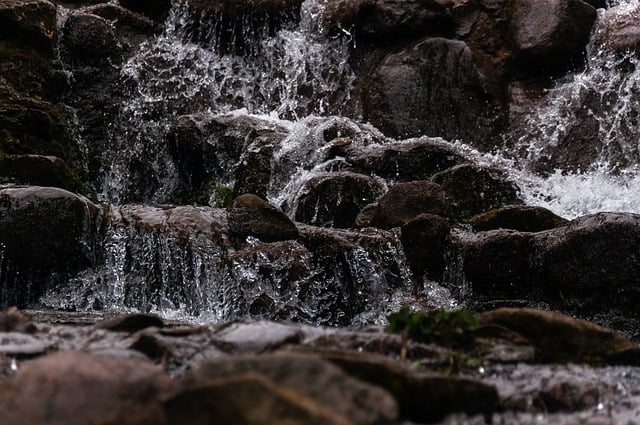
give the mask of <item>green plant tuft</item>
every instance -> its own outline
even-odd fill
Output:
[[[230,205],[234,198],[234,193],[233,189],[225,186],[218,186],[214,187],[210,197],[210,206],[217,208],[225,208]]]
[[[477,328],[477,323],[472,313],[466,310],[446,311],[441,309],[427,312],[412,312],[408,307],[404,307],[397,312],[392,313],[387,316],[388,325],[384,331],[391,333],[399,333],[417,342],[436,343],[447,346],[467,346],[474,343],[473,330]]]

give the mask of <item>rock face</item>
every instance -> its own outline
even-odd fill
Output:
[[[475,61],[472,52],[464,42],[439,38],[429,38],[398,53],[388,56],[378,68],[374,76],[365,112],[366,118],[384,131],[395,136],[412,137],[423,135],[440,136],[450,140],[456,139],[473,140],[479,146],[491,147],[497,142],[496,137],[506,122],[500,93],[493,88],[492,83]]]
[[[95,228],[100,210],[86,199],[61,189],[38,187],[0,187],[0,249],[3,253],[2,270],[2,285],[1,304],[5,306],[17,304],[24,305],[35,300],[47,286],[56,283],[58,279],[64,280],[65,273],[70,273],[93,264],[95,254],[94,247]]]
[[[56,36],[56,10],[54,4],[45,0],[32,0],[28,1],[18,0],[6,0],[0,7],[0,34],[4,40],[8,40],[16,42],[25,43],[42,50],[52,52]]]
[[[433,280],[437,281],[441,281],[445,266],[445,261],[444,257],[447,247],[451,228],[449,222],[446,218],[437,215],[429,214],[421,214],[408,222],[401,227],[401,241],[410,267],[414,275],[418,280],[424,275]]]
[[[415,181],[406,183],[399,183],[392,187],[380,200],[372,218],[372,225],[378,227],[387,229],[400,226],[421,214],[427,214],[446,215],[445,202],[445,193],[441,186],[432,182],[426,181]]]

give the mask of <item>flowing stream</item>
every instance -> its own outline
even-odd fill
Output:
[[[166,203],[178,189],[177,168],[165,140],[176,118],[187,115],[203,117],[226,113],[257,120],[288,135],[276,149],[266,196],[292,217],[295,213],[295,202],[308,178],[339,167],[340,158],[327,158],[323,150],[326,132],[353,136],[354,145],[384,144],[392,141],[371,126],[341,116],[356,79],[348,64],[351,39],[328,37],[319,24],[323,1],[307,0],[302,4],[301,19],[272,32],[246,24],[236,37],[252,41],[241,53],[224,46],[214,21],[201,21],[197,44],[193,39],[193,17],[183,1],[174,2],[162,34],[144,43],[119,71],[129,90],[110,138],[95,185],[101,201],[112,205],[100,266],[79,275],[67,288],[48,293],[42,302],[56,308],[143,309],[194,320],[224,320],[248,314],[331,324],[381,322],[385,312],[403,304],[415,302],[408,271],[398,237],[352,234],[345,230],[341,237],[366,239],[368,249],[356,248],[345,250],[344,257],[316,264],[308,250],[295,241],[286,247],[289,256],[271,256],[261,242],[252,240],[246,253],[229,253],[223,242],[184,235],[177,231],[154,232],[180,213],[200,217],[218,214],[208,207],[179,210],[161,206],[130,205]],[[485,154],[454,140],[451,144],[466,157],[505,169],[520,187],[526,203],[543,206],[568,219],[599,211],[640,211],[639,171],[640,149],[639,59],[634,55],[609,52],[598,34],[606,16],[601,9],[584,70],[561,79],[543,93],[535,112],[521,118],[521,125],[507,136],[513,141],[499,153]],[[599,145],[595,154],[579,164],[553,163],[541,172],[541,158],[552,158],[576,123],[586,116],[591,120]],[[455,307],[457,301],[437,282],[427,281],[421,291],[433,306]],[[345,302],[363,302],[369,306],[351,315],[348,307],[334,309],[343,295]],[[220,171],[219,186],[233,187],[233,177]],[[632,0],[619,7],[620,12],[636,10],[638,1]],[[344,281],[354,281],[359,293],[351,294]],[[229,264],[219,260],[226,255],[234,260]],[[294,279],[290,275],[292,267],[300,271]],[[292,284],[284,289],[278,277]],[[225,166],[239,166],[235,159]]]

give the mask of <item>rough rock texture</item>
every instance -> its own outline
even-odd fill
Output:
[[[34,155],[6,155],[0,157],[0,168],[2,171],[2,177],[10,181],[12,180],[17,183],[39,186],[56,187],[68,190],[74,192],[83,192],[84,186],[79,177],[64,161],[57,157],[52,156]]]
[[[432,182],[426,181],[415,181],[406,183],[399,183],[393,186],[380,200],[372,218],[372,225],[378,227],[387,229],[400,226],[421,214],[427,214],[446,215],[445,200],[445,192],[441,186]]]
[[[270,401],[277,404],[281,403],[293,405],[285,410],[284,418],[302,413],[304,417],[318,418],[311,423],[322,423],[320,418],[327,418],[331,424],[383,424],[393,422],[397,416],[397,405],[393,398],[384,390],[364,383],[347,375],[335,366],[310,356],[282,355],[242,356],[205,362],[196,366],[192,372],[185,378],[184,385],[186,389],[203,389],[204,400],[210,400],[222,407],[227,403],[216,402],[222,395],[223,391],[216,391],[216,379],[235,376],[252,372],[268,379],[262,381],[254,376],[245,382],[247,394],[227,391],[228,405],[236,404],[236,409],[253,411],[245,403],[254,403],[257,397],[259,409],[273,397],[283,401]],[[211,384],[214,390],[211,395],[206,395],[206,389]],[[305,403],[306,399],[313,399],[315,403]],[[203,403],[201,408],[204,412],[207,405]],[[306,404],[312,404],[306,409],[301,409]],[[296,404],[302,411],[295,411]],[[273,391],[262,391],[270,387]],[[275,384],[269,386],[269,379]],[[235,387],[240,389],[240,383]],[[262,401],[262,396],[268,399]],[[291,423],[304,423],[297,421]]]
[[[96,206],[86,199],[61,189],[41,187],[0,186],[0,249],[6,259],[1,263],[3,291],[0,295],[1,305],[24,305],[35,300],[43,291],[47,285],[59,280],[64,280],[65,273],[72,272],[92,264],[95,252],[93,242],[99,212]]]
[[[353,171],[365,173],[372,173],[378,176],[400,182],[419,180],[427,180],[436,173],[468,161],[451,146],[442,139],[423,137],[416,139],[410,139],[395,143],[377,144],[355,149],[348,149],[345,156]]]
[[[56,10],[54,4],[45,0],[5,0],[0,6],[0,35],[2,39],[14,42],[24,43],[37,49],[52,52],[54,45],[57,31],[56,24]]]
[[[523,232],[535,232],[552,229],[558,227],[567,223],[568,221],[548,210],[541,207],[520,205],[497,208],[472,217],[469,222],[476,231],[494,230],[499,228],[517,230]]]
[[[413,273],[415,278],[420,279],[425,275],[430,279],[441,281],[446,264],[444,258],[449,238],[451,228],[449,222],[446,218],[437,215],[429,214],[421,214],[409,221],[401,227],[401,240],[408,263]]]
[[[172,384],[168,376],[158,368],[146,361],[116,359],[77,352],[64,352],[43,357],[30,363],[16,374],[10,381],[0,386],[0,413],[6,424],[30,423],[47,424],[63,423],[70,424],[105,423],[142,424],[165,424],[164,414],[160,398],[168,393]]]
[[[446,201],[450,216],[459,219],[465,219],[477,214],[494,208],[512,204],[519,204],[523,202],[519,199],[519,189],[499,170],[467,164],[463,164],[443,171],[433,176],[432,180],[443,188],[446,194]]]
[[[354,228],[356,218],[365,206],[375,201],[382,196],[386,188],[380,181],[365,175],[347,172],[338,172],[315,176],[305,183],[302,195],[298,198],[295,216],[296,221],[314,225],[341,228]]]
[[[298,231],[295,224],[281,211],[264,200],[255,195],[249,194],[244,194],[235,199],[229,208],[229,226],[231,232],[238,237],[243,238],[250,236],[255,237],[266,242],[272,242],[298,238]]]
[[[506,123],[501,93],[494,88],[491,81],[476,63],[471,51],[464,42],[439,38],[429,38],[413,46],[385,58],[374,75],[365,108],[365,118],[389,134],[402,137],[440,136],[450,140],[461,139],[491,149],[497,142],[497,136]]]

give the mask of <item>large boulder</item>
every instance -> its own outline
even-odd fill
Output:
[[[99,214],[98,208],[86,199],[61,189],[44,187],[0,186],[0,250],[4,259],[0,264],[2,284],[6,289],[1,293],[0,302],[3,306],[17,304],[23,306],[36,300],[46,287],[60,283],[70,273],[91,265],[95,259],[94,242],[95,224]]]
[[[516,0],[511,2],[509,8],[515,55],[515,60],[523,71],[530,72],[537,68],[558,68],[562,69],[583,61],[584,53],[596,15],[595,7],[581,0]]]
[[[351,170],[362,173],[375,175],[398,182],[421,180],[427,180],[437,173],[453,166],[467,162],[466,158],[456,151],[452,145],[439,138],[422,137],[415,139],[410,139],[398,142],[381,144],[374,144],[367,146],[347,149],[344,156],[350,165]]]
[[[296,221],[314,225],[343,228],[354,227],[357,216],[366,205],[377,200],[384,192],[386,188],[384,184],[373,178],[365,175],[347,172],[337,172],[318,175],[307,181],[297,202],[295,217]]]
[[[581,306],[600,310],[613,306],[634,311],[640,295],[636,278],[640,270],[640,216],[626,213],[598,213],[573,220],[566,226],[538,234],[535,239],[536,247],[535,264],[536,278],[550,300],[569,306]]]
[[[380,200],[372,218],[372,225],[378,227],[387,229],[404,225],[406,223],[421,214],[432,214],[446,216],[445,197],[445,193],[441,185],[427,181],[413,181],[415,182],[399,183],[393,186]]]
[[[79,192],[83,190],[83,185],[78,176],[64,161],[57,157],[53,156],[31,155],[0,155],[0,179],[4,178],[10,180],[14,180],[18,183],[41,186],[57,187],[75,192]]]
[[[567,220],[542,207],[523,205],[513,205],[490,210],[472,217],[469,222],[476,231],[482,231],[498,229],[508,229],[517,230],[523,232],[537,232],[552,229],[568,223]]]
[[[74,11],[67,19],[63,28],[61,40],[64,47],[75,60],[77,62],[92,64],[104,62],[110,60],[117,63],[121,61],[123,52],[122,47],[118,42],[117,37],[109,20],[93,14],[78,11]]]
[[[118,359],[70,351],[53,354],[21,365],[20,370],[0,387],[0,415],[7,424],[29,423],[34,424],[46,424],[63,423],[67,424],[114,423],[137,425],[166,424],[161,398],[170,393],[172,382],[168,375],[149,362],[130,359]]]
[[[498,141],[497,137],[506,124],[506,116],[501,93],[478,65],[471,50],[463,41],[440,38],[429,38],[399,52],[386,57],[374,73],[364,103],[365,118],[390,135],[402,137],[439,136],[449,140],[461,139],[476,146],[491,149]]]

